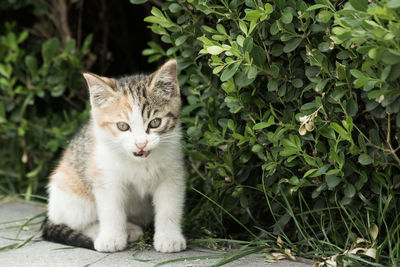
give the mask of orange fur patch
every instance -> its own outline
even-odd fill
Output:
[[[128,121],[129,117],[129,113],[132,111],[133,105],[133,100],[131,94],[126,94],[128,95],[121,96],[117,99],[108,105],[104,107],[100,108],[95,108],[94,113],[94,118],[97,124],[108,129],[113,136],[118,136],[119,132],[115,125],[119,121]]]
[[[50,178],[52,183],[56,183],[58,187],[67,192],[69,192],[89,201],[94,201],[94,197],[82,180],[82,177],[70,166],[66,162],[62,162],[54,171]]]

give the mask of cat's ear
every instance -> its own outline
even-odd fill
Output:
[[[90,101],[92,106],[96,106],[100,107],[105,105],[113,100],[116,95],[116,93],[113,88],[117,85],[115,79],[104,77],[99,76],[92,73],[82,73],[88,85],[90,96]]]
[[[151,75],[151,80],[149,90],[159,96],[165,99],[168,99],[175,96],[179,96],[180,93],[177,76],[177,61],[174,59],[172,59],[163,64],[156,72]]]

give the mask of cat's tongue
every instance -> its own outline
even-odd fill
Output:
[[[150,151],[141,151],[139,152],[135,152],[134,155],[138,157],[146,158],[150,153]]]

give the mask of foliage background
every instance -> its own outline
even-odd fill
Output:
[[[186,149],[191,163],[188,225],[193,229],[200,229],[200,235],[219,235],[256,240],[274,240],[278,235],[296,254],[325,257],[345,264],[366,259],[380,263],[387,262],[397,266],[400,249],[398,219],[400,168],[399,151],[400,101],[399,74],[400,60],[399,1],[319,1],[311,2],[288,0],[264,1],[176,1],[166,2],[161,9],[153,8],[150,16],[145,19],[153,32],[159,34],[164,43],[170,44],[170,48],[164,52],[154,44],[142,54],[154,57],[164,55],[177,57],[181,71],[180,79],[188,104],[182,112],[186,133]]]
[[[0,189],[2,194],[21,193],[26,197],[44,194],[44,183],[53,163],[71,135],[88,115],[88,108],[80,74],[83,69],[106,75],[112,75],[155,68],[132,54],[143,49],[145,40],[152,40],[143,52],[150,62],[163,61],[168,57],[177,57],[181,74],[179,78],[186,105],[181,112],[185,133],[184,144],[188,160],[189,184],[187,203],[186,232],[195,237],[226,237],[252,241],[254,245],[278,246],[291,249],[292,254],[351,264],[399,265],[400,247],[399,205],[400,163],[399,157],[400,97],[399,79],[400,71],[400,3],[396,0],[372,1],[361,0],[329,1],[278,0],[270,1],[247,0],[217,1],[191,0],[151,1],[143,5],[132,5],[127,1],[117,4],[101,1],[101,13],[93,9],[94,1],[56,1],[48,3],[25,0],[16,3],[6,2],[1,3],[0,72],[1,103],[0,108]],[[139,28],[131,19],[145,13],[149,30]],[[54,18],[54,14],[69,19],[67,25]],[[138,4],[148,1],[130,1]],[[18,24],[5,21],[17,20]]]

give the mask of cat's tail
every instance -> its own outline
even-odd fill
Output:
[[[42,238],[45,240],[57,243],[65,244],[66,245],[85,248],[95,250],[94,247],[93,240],[81,233],[76,231],[64,224],[53,224],[46,216],[46,218],[43,224],[42,234]]]

